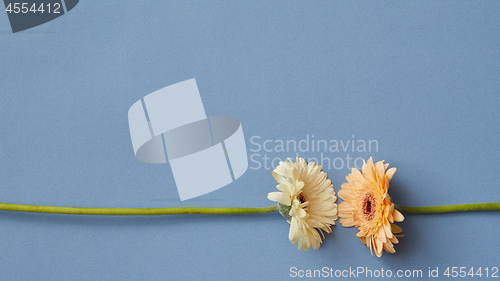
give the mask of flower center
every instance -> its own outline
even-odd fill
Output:
[[[297,196],[297,199],[302,203],[306,202],[306,199],[302,192]]]
[[[362,201],[362,212],[366,220],[372,220],[374,216],[376,208],[376,201],[373,194],[371,193],[366,193]]]

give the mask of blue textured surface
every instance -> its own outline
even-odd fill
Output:
[[[66,206],[111,207],[217,206],[266,206],[272,203],[265,197],[276,185],[269,171],[250,161],[250,168],[238,181],[204,196],[180,203],[169,165],[147,164],[135,160],[128,129],[127,110],[141,97],[164,87],[191,78],[196,78],[207,115],[228,115],[240,119],[249,152],[253,159],[294,157],[296,152],[256,151],[250,139],[262,145],[268,139],[267,149],[276,147],[276,140],[343,140],[377,140],[378,150],[363,152],[349,150],[323,153],[329,159],[352,157],[384,159],[397,169],[389,192],[397,204],[418,206],[459,203],[500,202],[499,151],[500,125],[500,1],[260,1],[107,1],[81,1],[70,13],[35,28],[12,34],[6,13],[0,12],[0,186],[1,202]],[[408,215],[401,225],[405,236],[395,248],[398,253],[377,258],[354,236],[358,230],[337,225],[318,251],[300,252],[288,241],[288,223],[278,214],[232,216],[98,217],[0,212],[0,273],[4,280],[284,280],[290,277],[290,268],[307,269],[363,267],[373,270],[422,270],[427,277],[429,267],[443,271],[447,267],[500,267],[498,234],[500,222],[499,212],[428,215]],[[349,169],[324,168],[338,191]],[[305,157],[320,157],[319,151],[300,153]]]

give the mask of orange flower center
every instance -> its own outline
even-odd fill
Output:
[[[362,203],[362,211],[363,215],[366,220],[371,221],[373,218],[375,213],[376,207],[376,201],[374,195],[371,193],[366,193],[363,198]]]

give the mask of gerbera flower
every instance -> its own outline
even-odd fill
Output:
[[[335,220],[338,218],[337,213],[336,195],[331,180],[327,179],[327,174],[322,171],[322,167],[314,162],[307,163],[303,158],[296,158],[296,163],[293,163],[289,158],[287,162],[280,162],[279,166],[272,172],[273,176],[278,183],[277,188],[281,192],[272,192],[268,194],[268,199],[279,203],[279,208],[280,212],[287,220],[290,224],[289,239],[293,245],[298,241],[298,250],[303,249],[306,253],[312,244],[313,249],[318,249],[322,240],[317,230],[323,235],[322,230],[331,233],[330,225],[335,225]]]
[[[384,249],[390,253],[395,253],[394,245],[399,242],[395,234],[402,232],[401,228],[393,223],[403,221],[404,217],[399,211],[395,209],[388,193],[389,183],[397,168],[392,168],[386,171],[389,164],[383,164],[383,160],[374,164],[371,156],[368,161],[363,163],[362,173],[354,167],[346,178],[348,183],[342,184],[339,197],[345,201],[339,204],[339,209],[340,223],[345,227],[349,227],[353,226],[358,227],[359,231],[357,235],[361,240],[365,244],[369,247],[371,252],[375,251],[377,258],[381,256]]]

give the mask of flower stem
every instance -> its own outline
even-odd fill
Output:
[[[266,207],[179,207],[157,208],[100,208],[78,207],[40,206],[42,205],[26,205],[18,204],[0,203],[0,210],[24,212],[47,213],[67,214],[90,215],[170,215],[193,214],[244,214],[267,213],[278,211],[278,206],[274,205]]]
[[[419,207],[403,206],[395,204],[395,208],[401,212],[406,213],[426,214],[431,213],[445,213],[454,212],[477,211],[500,211],[500,203],[472,203],[470,204],[459,204],[447,205],[433,206]]]

